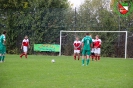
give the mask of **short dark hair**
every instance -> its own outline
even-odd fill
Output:
[[[87,35],[89,35],[88,31],[86,34]]]
[[[6,34],[8,32],[4,31],[3,30],[3,34]]]

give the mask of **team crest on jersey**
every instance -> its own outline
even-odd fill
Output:
[[[114,4],[114,8],[116,13],[122,16],[126,16],[130,15],[133,11],[133,2],[131,1],[127,1],[123,0],[125,1],[120,0],[116,0]]]

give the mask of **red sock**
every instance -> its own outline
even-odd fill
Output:
[[[78,61],[80,58],[80,56],[78,56]]]
[[[92,55],[92,61],[94,59],[94,55]]]
[[[23,53],[19,56],[21,57],[26,54],[24,53]]]
[[[76,60],[76,54],[74,57],[74,60]]]
[[[97,56],[95,56],[95,60],[97,60]]]
[[[98,60],[100,60],[100,56],[98,56]]]
[[[25,58],[27,58],[27,54],[25,54]]]

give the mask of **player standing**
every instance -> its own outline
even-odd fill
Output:
[[[4,58],[5,60],[6,48],[6,31],[3,31],[3,33],[0,37],[0,62],[4,62],[5,61]]]
[[[82,66],[84,66],[85,59],[86,57],[86,65],[90,64],[89,63],[89,58],[91,54],[92,40],[92,39],[89,35],[89,33],[86,33],[86,38],[85,36],[82,40]]]
[[[94,42],[95,53],[94,51],[95,55],[95,60],[97,60],[95,61],[100,60],[101,47],[101,41],[102,43],[101,38],[100,40],[98,35],[96,35],[96,37],[94,38],[96,38]]]
[[[28,36],[25,36],[25,37],[22,42],[21,49],[23,49],[23,53],[20,55],[21,59],[24,54],[26,59],[27,58],[27,54],[28,48],[30,48]]]
[[[81,40],[80,42],[78,37],[76,37],[76,39],[73,44],[74,48],[74,60],[76,60],[76,55],[78,55],[78,61],[80,59],[80,55],[81,45]]]
[[[95,53],[94,42],[96,40],[92,39],[92,43],[91,56],[93,62],[95,55],[94,51]],[[89,36],[92,38],[92,35]]]

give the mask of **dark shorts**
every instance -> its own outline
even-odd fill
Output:
[[[91,55],[95,55],[95,53],[93,52],[91,52]]]

